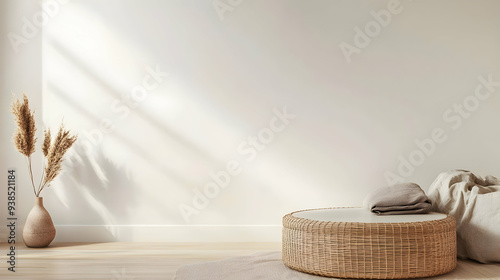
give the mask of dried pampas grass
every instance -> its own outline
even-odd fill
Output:
[[[31,112],[27,96],[23,94],[23,103],[13,97],[13,101],[11,111],[14,115],[17,128],[14,134],[14,139],[13,139],[15,146],[19,152],[28,157],[35,152],[35,145],[37,140],[35,136],[36,128],[34,116],[34,112]]]
[[[12,107],[12,112],[14,116],[17,127],[14,134],[13,141],[16,148],[20,153],[26,156],[34,193],[36,197],[39,197],[42,190],[49,185],[57,176],[61,172],[63,159],[64,154],[68,151],[77,139],[77,136],[71,135],[69,131],[65,129],[62,123],[54,140],[52,139],[50,129],[46,129],[44,135],[44,140],[42,144],[42,151],[44,158],[44,171],[38,187],[35,186],[31,164],[31,156],[35,151],[35,146],[37,139],[35,136],[36,128],[35,124],[34,113],[30,110],[27,96],[23,93],[23,102],[13,98]]]
[[[51,145],[50,130],[47,130],[42,148],[42,150],[47,160],[47,165],[45,168],[45,177],[42,186],[39,188],[38,195],[44,187],[49,185],[55,178],[60,172],[62,168],[63,156],[67,151],[74,143],[77,139],[77,136],[70,135],[70,131],[64,129],[64,125],[62,123],[55,139]]]

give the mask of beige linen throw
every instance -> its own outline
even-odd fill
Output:
[[[424,214],[429,212],[432,206],[431,202],[419,185],[412,183],[403,183],[379,188],[374,190],[366,196],[364,204],[369,210],[380,215],[418,214]]]
[[[500,180],[492,176],[487,176],[483,178],[465,170],[454,170],[442,173],[436,178],[431,186],[428,193],[433,202],[433,211],[447,213],[455,217],[457,224],[457,234],[458,256],[461,258],[469,258],[483,263],[496,262],[500,262]]]

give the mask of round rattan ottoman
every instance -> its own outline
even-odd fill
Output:
[[[298,211],[288,214],[283,218],[282,255],[284,264],[290,268],[299,271],[324,276],[345,278],[393,279],[427,277],[443,274],[456,268],[457,256],[455,221],[453,217],[445,214],[437,213],[405,215],[377,215],[365,209],[359,208],[329,208]]]

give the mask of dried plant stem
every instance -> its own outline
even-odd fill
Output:
[[[36,194],[37,198],[38,197],[41,191],[47,186],[47,182],[44,183],[44,184],[40,186],[37,193]]]
[[[38,188],[38,196],[37,195],[37,193],[35,193],[35,194],[38,198],[39,195],[41,191],[42,183],[44,181],[45,177],[45,172],[42,172],[41,180],[40,181],[37,190]],[[42,169],[43,171],[45,168],[45,157],[44,157]]]
[[[39,187],[38,191],[35,195],[38,197],[41,191],[47,186],[48,186],[48,183],[46,179],[42,186],[40,187]],[[45,177],[44,175],[43,177]]]
[[[31,156],[29,156],[27,157],[28,161],[29,162],[27,162],[30,175],[30,177],[33,189],[34,192],[36,197],[38,197],[37,193],[36,193],[34,181],[33,176],[31,160]]]

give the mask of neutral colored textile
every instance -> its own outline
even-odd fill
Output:
[[[189,265],[184,266],[179,269],[172,280],[334,280],[340,278],[333,278],[321,277],[295,271],[284,266],[281,260],[281,252],[272,252],[260,253],[248,256],[239,257],[222,260]],[[465,260],[460,260],[454,270],[446,274],[433,277],[431,279],[440,280],[462,280],[466,279],[471,280],[499,279],[500,271],[500,264],[481,264],[476,262]]]
[[[403,183],[375,189],[367,195],[364,202],[365,206],[371,211],[378,214],[383,215],[417,214],[424,214],[429,212],[431,208],[431,202],[419,185],[412,183]]]
[[[468,171],[462,170],[454,170],[441,173],[433,183],[429,190],[429,197],[433,202],[433,210],[438,212],[447,213],[455,217],[457,224],[457,232],[458,254],[459,258],[470,258],[484,263],[491,262],[500,262],[500,180],[492,176],[488,176],[484,179]]]

